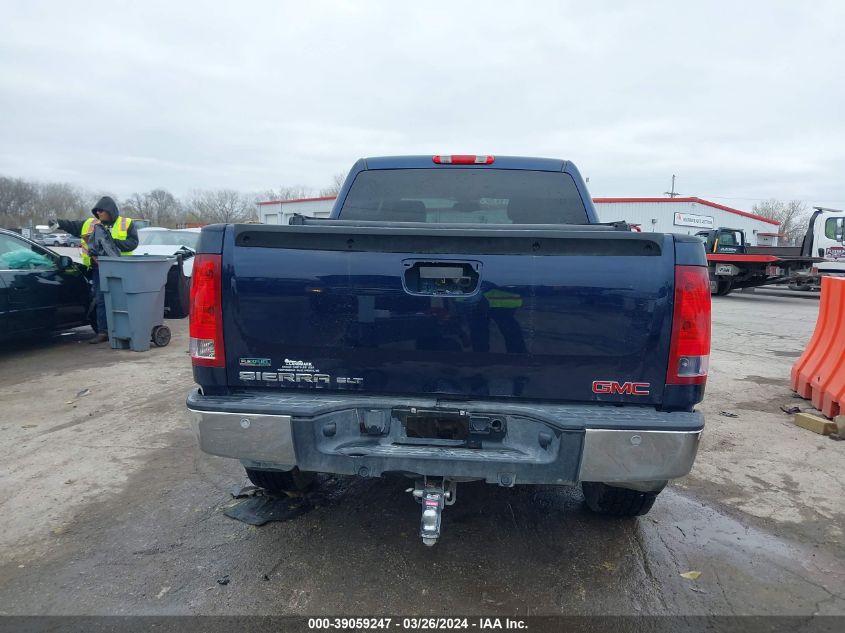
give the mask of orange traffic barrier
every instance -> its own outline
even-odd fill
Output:
[[[825,416],[832,418],[840,413],[840,405],[845,399],[845,278],[834,278],[826,276],[822,278],[822,289],[818,317],[813,335],[804,352],[792,368],[791,375],[791,388],[803,398],[811,399],[814,406],[822,411]]]

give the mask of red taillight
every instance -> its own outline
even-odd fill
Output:
[[[495,158],[491,155],[434,155],[432,158],[433,162],[437,164],[458,164],[462,165],[473,164],[493,164]]]
[[[193,267],[191,290],[190,317],[190,354],[194,365],[217,367],[225,367],[221,298],[222,292],[222,267],[220,255],[198,254],[195,259]]]
[[[675,274],[674,310],[666,384],[704,384],[707,378],[711,336],[711,303],[708,271],[706,267],[692,266],[676,266]]]

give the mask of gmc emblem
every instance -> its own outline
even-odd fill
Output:
[[[642,396],[648,396],[650,389],[650,383],[630,382],[620,383],[616,381],[610,381],[598,380],[592,382],[592,392],[598,394],[612,394]]]

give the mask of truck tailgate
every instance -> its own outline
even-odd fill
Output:
[[[595,230],[517,230],[386,227],[240,226],[228,227],[224,238],[223,295],[227,384],[232,388],[353,390],[376,394],[424,394],[455,398],[495,397],[578,402],[596,401],[659,404],[663,395],[671,327],[674,275],[674,248],[671,236]]]

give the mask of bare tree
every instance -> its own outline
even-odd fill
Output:
[[[86,193],[78,187],[65,183],[45,183],[39,185],[39,198],[36,211],[39,218],[45,220],[50,217],[74,218],[83,216],[87,213],[86,204]]]
[[[346,177],[342,172],[337,172],[332,177],[332,181],[330,185],[320,190],[320,196],[338,196]]]
[[[76,186],[66,183],[42,183],[16,178],[0,177],[0,225],[12,228],[24,227],[33,224],[46,224],[49,217],[82,217],[86,214],[88,193]]]
[[[186,205],[189,217],[194,221],[204,223],[234,223],[247,221],[256,217],[254,203],[249,197],[235,190],[225,189],[201,190],[193,192]]]
[[[158,226],[175,227],[180,219],[182,208],[181,203],[168,191],[161,189],[156,189],[149,192],[147,196]]]
[[[136,218],[149,220],[155,226],[175,228],[183,218],[182,203],[171,193],[163,189],[157,189],[144,193],[134,193],[122,203],[124,211]]]
[[[809,209],[802,201],[794,200],[786,202],[775,199],[770,199],[753,205],[753,211],[759,215],[780,222],[779,231],[782,236],[783,245],[796,245],[800,244],[806,231],[809,213]]]
[[[39,197],[38,188],[34,183],[17,178],[0,177],[0,226],[8,228],[16,228],[26,226],[34,220]]]
[[[269,189],[259,193],[256,201],[285,200],[291,200],[311,197],[313,194],[313,190],[303,185],[296,185],[292,186],[282,186],[278,189]]]
[[[138,219],[147,219],[149,215],[148,203],[145,194],[135,192],[121,203],[120,208],[122,213]]]
[[[226,189],[195,191],[182,202],[165,189],[156,189],[146,192],[134,193],[120,202],[121,213],[137,219],[146,219],[159,226],[174,227],[187,220],[200,223],[223,222],[241,222],[257,217],[255,203],[264,200],[288,200],[313,197],[313,190],[303,185],[282,186],[256,194],[248,194]],[[88,191],[67,183],[41,183],[24,179],[0,176],[0,226],[15,228],[38,224],[45,224],[50,217],[82,218],[88,216],[95,203],[104,194],[118,200],[117,196],[104,191]],[[344,180],[342,172],[333,176],[332,185],[319,191],[321,196],[337,195]]]

